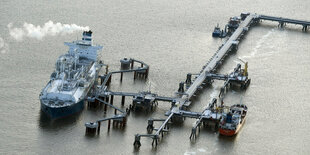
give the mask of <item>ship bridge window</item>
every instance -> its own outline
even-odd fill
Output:
[[[83,32],[83,35],[90,36],[91,36],[92,32],[90,31],[86,32],[88,31]]]

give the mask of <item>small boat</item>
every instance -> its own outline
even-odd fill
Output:
[[[228,109],[228,112],[222,114],[222,118],[220,122],[219,128],[219,132],[221,135],[228,136],[233,136],[237,134],[239,132],[245,121],[245,119],[247,112],[247,106],[243,104],[235,104]]]
[[[221,31],[219,25],[217,25],[214,29],[213,34],[212,32],[212,37],[220,37],[221,35]]]

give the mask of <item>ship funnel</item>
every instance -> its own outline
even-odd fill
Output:
[[[84,31],[83,34],[82,40],[86,42],[89,42],[91,45],[92,39],[92,31],[90,30],[88,31]]]

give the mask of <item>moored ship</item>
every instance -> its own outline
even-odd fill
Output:
[[[100,69],[100,65],[98,65],[97,55],[97,51],[102,49],[102,46],[94,46],[92,43],[92,31],[84,31],[83,34],[82,40],[79,40],[71,42],[65,42],[65,45],[69,46],[69,50],[67,54],[62,55],[57,59],[55,67],[55,71],[50,75],[50,80],[40,94],[41,110],[53,119],[64,117],[75,113],[81,111],[84,107],[84,99],[87,95],[93,85],[94,85],[98,70]]]
[[[230,107],[228,112],[222,114],[222,118],[220,122],[219,128],[219,132],[221,135],[230,136],[236,135],[239,132],[245,121],[245,119],[247,112],[247,106],[243,104],[236,104]]]
[[[214,29],[213,34],[212,32],[212,37],[220,37],[221,35],[221,31],[219,25],[217,25]]]

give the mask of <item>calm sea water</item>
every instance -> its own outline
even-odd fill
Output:
[[[249,62],[249,74],[252,79],[251,85],[245,93],[236,90],[229,91],[224,101],[228,105],[239,103],[241,98],[248,107],[249,111],[246,123],[238,135],[233,138],[221,137],[210,128],[202,129],[196,142],[191,142],[189,138],[194,119],[188,119],[181,125],[173,126],[170,133],[161,140],[157,148],[151,148],[151,139],[141,139],[142,147],[137,151],[133,149],[134,133],[146,133],[147,119],[150,117],[165,118],[164,113],[170,108],[170,104],[161,102],[155,112],[148,114],[137,114],[133,113],[129,116],[128,124],[124,130],[116,129],[107,132],[107,124],[103,124],[100,136],[88,137],[84,135],[85,131],[84,123],[104,117],[103,111],[85,109],[77,115],[59,121],[51,121],[40,113],[39,94],[48,81],[57,57],[68,50],[62,42],[75,40],[81,33],[74,33],[69,35],[47,36],[41,40],[31,39],[25,39],[19,42],[10,37],[7,25],[11,23],[18,27],[22,26],[24,22],[41,25],[50,20],[57,22],[89,26],[94,32],[94,38],[95,42],[104,46],[104,50],[100,57],[113,71],[119,69],[119,60],[125,57],[131,57],[147,62],[151,67],[148,81],[133,81],[133,74],[126,74],[121,85],[118,76],[113,77],[111,90],[136,92],[149,89],[153,92],[166,96],[173,96],[178,87],[178,83],[186,78],[188,72],[194,73],[199,72],[201,68],[213,54],[221,44],[222,40],[210,37],[214,27],[218,23],[223,27],[231,16],[238,15],[242,12],[255,12],[261,14],[279,16],[310,21],[309,12],[310,1],[304,0],[263,0],[259,1],[243,0],[141,0],[69,1],[57,0],[51,1],[1,0],[0,5],[0,35],[4,43],[0,55],[0,154],[145,154],[309,154],[310,148],[310,135],[308,131],[310,127],[309,115],[310,107],[309,101],[310,79],[310,37],[309,33],[303,33],[300,26],[289,25],[283,30],[277,29],[277,23],[265,22],[251,30],[241,44],[237,53],[228,57],[219,72],[228,73],[233,69],[241,58]],[[217,82],[203,90],[194,102],[191,111],[202,111],[212,97],[216,97],[223,82]],[[113,102],[119,106],[121,99],[116,97]],[[126,103],[130,103],[131,99],[127,98]]]

